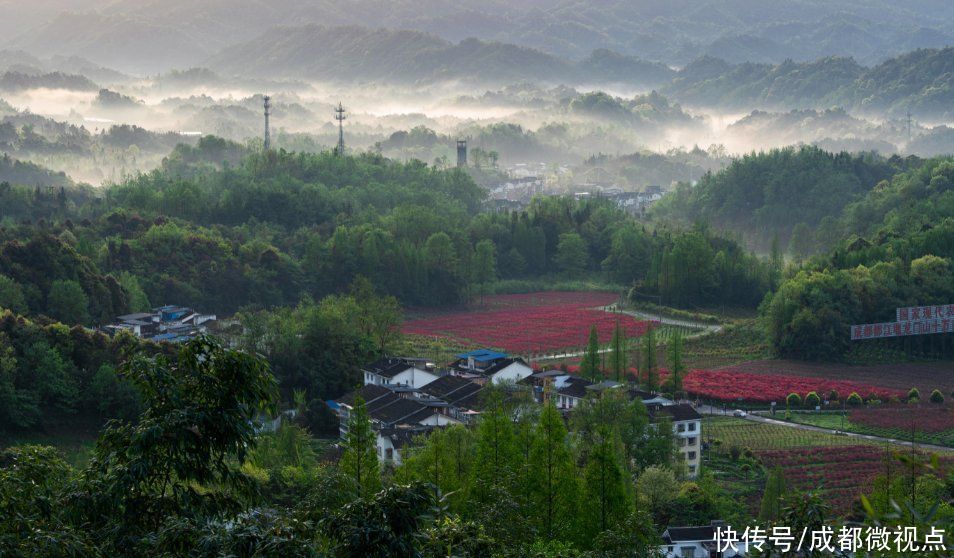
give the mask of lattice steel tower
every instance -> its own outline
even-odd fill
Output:
[[[264,148],[266,151],[270,149],[270,128],[269,124],[270,110],[271,107],[270,102],[270,96],[264,94],[264,116],[265,120],[264,143]]]
[[[345,146],[343,132],[343,121],[348,118],[345,114],[345,110],[339,101],[339,105],[335,109],[335,120],[337,120],[339,125],[339,135],[338,144],[336,150],[336,155],[343,155],[345,151]]]

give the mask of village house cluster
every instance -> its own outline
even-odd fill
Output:
[[[169,305],[156,308],[149,312],[134,313],[117,317],[115,322],[102,328],[109,334],[115,334],[124,331],[131,333],[137,337],[155,342],[170,342],[175,343],[186,342],[206,332],[217,320],[217,315],[200,313],[189,307]]]
[[[362,367],[364,386],[328,404],[338,415],[341,438],[346,437],[350,413],[358,396],[364,400],[377,436],[376,446],[379,460],[399,466],[401,462],[401,451],[414,437],[439,427],[455,424],[471,424],[481,413],[482,392],[490,385],[522,385],[528,387],[539,404],[551,400],[559,410],[569,413],[589,395],[608,390],[625,390],[630,399],[641,398],[653,420],[671,422],[678,448],[684,459],[689,477],[696,477],[701,461],[701,417],[691,405],[676,403],[664,397],[635,389],[628,385],[608,380],[596,382],[558,370],[537,371],[521,359],[488,349],[481,349],[457,355],[454,361],[442,368],[422,358],[386,357]]]

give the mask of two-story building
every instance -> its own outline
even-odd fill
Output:
[[[681,404],[663,405],[654,403],[646,406],[653,420],[667,420],[671,421],[677,448],[681,453],[687,468],[688,477],[694,477],[698,475],[701,466],[702,434],[702,417],[690,404]]]

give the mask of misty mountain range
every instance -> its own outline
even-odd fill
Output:
[[[884,0],[675,0],[663,3],[649,0],[523,0],[517,3],[500,0],[270,0],[42,0],[23,11],[18,0],[0,0],[2,48],[20,48],[38,56],[77,55],[125,72],[143,74],[200,65],[206,60],[227,57],[229,49],[256,39],[269,40],[276,36],[275,26],[320,24],[329,28],[353,25],[428,33],[425,42],[440,39],[455,44],[472,37],[494,44],[511,45],[512,52],[498,46],[499,55],[513,54],[551,64],[553,59],[579,63],[595,50],[604,49],[671,66],[682,66],[706,54],[732,62],[779,63],[786,59],[805,61],[830,56],[852,57],[861,64],[870,65],[918,48],[940,48],[954,43],[954,4],[945,0],[908,0],[901,3]]]

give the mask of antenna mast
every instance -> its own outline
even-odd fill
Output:
[[[343,132],[343,121],[348,118],[345,114],[345,110],[339,101],[339,106],[335,108],[335,120],[337,120],[339,125],[339,135],[338,144],[336,150],[336,155],[343,155],[345,151],[345,148]]]
[[[264,148],[266,151],[270,149],[270,129],[269,125],[270,109],[271,107],[270,102],[270,98],[267,94],[263,96],[264,102],[264,116],[265,120],[264,143]]]

